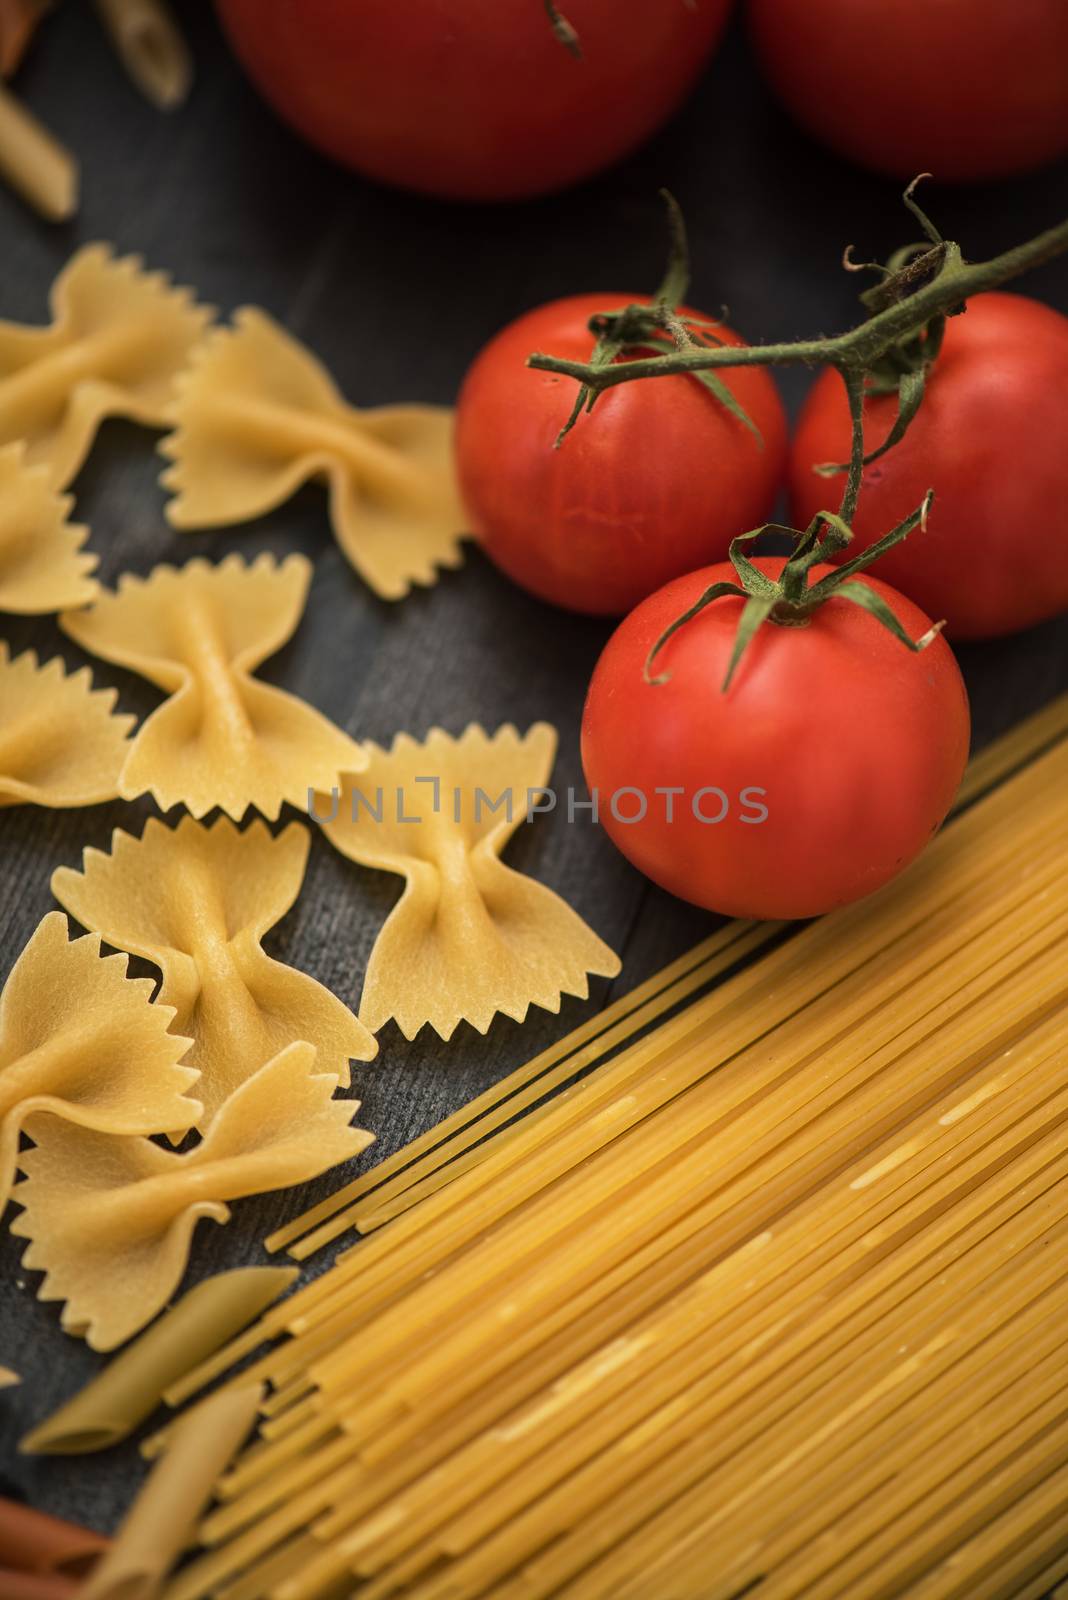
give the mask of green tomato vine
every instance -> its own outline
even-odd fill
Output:
[[[686,230],[677,204],[665,193],[672,245],[667,272],[651,303],[609,310],[590,318],[596,346],[587,364],[535,352],[527,365],[574,379],[579,386],[574,408],[557,441],[557,447],[606,390],[623,383],[683,373],[698,378],[739,423],[760,434],[718,374],[719,368],[756,365],[830,365],[841,375],[852,421],[850,462],[819,467],[825,477],[845,473],[845,482],[837,511],[820,511],[805,531],[769,524],[741,535],[730,544],[730,559],[738,581],[713,584],[657,641],[646,663],[646,681],[663,684],[666,675],[654,676],[654,662],[668,639],[715,601],[730,594],[745,601],[723,690],[727,690],[749,644],[762,625],[801,626],[833,595],[861,605],[913,652],[927,648],[944,624],[940,621],[918,640],[911,639],[881,595],[856,575],[915,530],[925,528],[933,490],[919,508],[861,554],[811,585],[811,569],[840,555],[850,542],[865,467],[894,447],[904,436],[922,404],[928,374],[940,350],[947,318],[963,311],[970,295],[993,289],[1068,249],[1068,220],[985,262],[968,263],[957,243],[944,239],[913,197],[919,177],[906,188],[903,201],[922,228],[923,240],[900,249],[887,264],[854,262],[848,249],[842,261],[848,271],[874,271],[878,280],[860,296],[869,315],[855,327],[837,336],[766,345],[733,346],[716,339],[716,323],[691,321],[678,313],[690,282]],[[864,454],[863,399],[873,393],[898,395],[896,419],[883,445]],[[771,579],[750,561],[745,547],[766,532],[787,534],[796,548],[778,580]]]

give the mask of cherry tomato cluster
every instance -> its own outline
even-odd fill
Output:
[[[801,529],[836,499],[821,465],[847,461],[852,441],[849,408],[840,376],[829,369],[815,382],[791,440],[772,377],[759,367],[725,369],[724,377],[761,439],[691,375],[627,383],[606,391],[559,448],[554,447],[575,402],[572,382],[523,365],[533,349],[588,362],[596,344],[589,320],[626,296],[575,296],[527,313],[504,330],[477,356],[461,392],[456,440],[461,486],[476,534],[501,570],[541,599],[584,612],[627,616],[607,645],[590,685],[583,726],[583,760],[588,783],[602,797],[633,791],[644,804],[602,809],[603,826],[639,869],[674,893],[725,914],[778,918],[811,916],[858,898],[887,882],[919,853],[951,807],[968,756],[969,714],[963,680],[943,637],[911,654],[871,614],[836,597],[801,627],[771,626],[757,633],[729,693],[721,693],[743,602],[725,596],[666,642],[652,677],[647,661],[665,632],[713,584],[736,577],[727,559],[731,540],[769,517],[785,477],[793,523]],[[950,638],[982,638],[1017,630],[1068,609],[1068,461],[1043,410],[1068,392],[1068,318],[1020,295],[991,292],[948,321],[923,404],[903,440],[864,471],[850,559],[904,518],[933,485],[938,495],[925,528],[877,559],[872,585],[913,640],[944,620]],[[686,798],[709,789],[760,791],[764,816],[706,815]],[[864,409],[865,453],[884,443],[896,416],[897,398],[872,392]],[[696,327],[710,320],[684,306],[679,317]],[[664,793],[683,796],[676,808],[648,803]],[[776,575],[784,563],[757,558],[758,570]],[[717,340],[740,345],[739,335],[718,325]]]
[[[752,636],[739,669],[733,661],[744,597],[724,592],[691,623],[664,636],[712,585],[731,583],[730,542],[768,520],[783,489],[798,530],[838,503],[829,465],[851,458],[851,409],[838,373],[828,370],[815,382],[791,437],[773,378],[759,365],[722,370],[730,405],[690,374],[618,384],[555,449],[576,400],[570,379],[524,365],[534,349],[588,363],[596,345],[590,318],[641,296],[577,295],[530,311],[499,333],[473,362],[459,400],[456,461],[473,531],[501,571],[542,600],[585,613],[624,617],[594,672],[583,721],[583,762],[591,790],[639,796],[632,812],[606,806],[601,819],[628,858],[669,891],[726,914],[780,918],[816,915],[879,888],[917,855],[950,808],[967,758],[970,712],[949,639],[983,639],[1031,625],[1068,608],[1068,453],[1056,442],[1068,393],[1068,319],[1018,294],[988,293],[948,320],[920,410],[902,440],[864,469],[848,557],[867,549],[935,489],[936,501],[924,528],[877,559],[865,606],[843,588],[803,619],[783,608]],[[556,189],[599,170],[642,141],[685,97],[721,37],[731,0],[405,0],[216,0],[225,26],[250,74],[283,116],[329,154],[373,178],[442,197],[511,200]],[[1068,151],[1068,0],[747,0],[749,35],[771,86],[810,133],[858,163],[907,178],[929,168],[947,180],[971,180],[1025,171]],[[862,401],[865,454],[878,450],[894,425],[898,399],[870,385]],[[759,805],[711,815],[690,799],[709,792],[757,794]],[[754,585],[778,581],[784,562],[759,555],[749,565]],[[741,346],[740,335],[717,324],[716,340]],[[683,326],[714,320],[680,306]]]

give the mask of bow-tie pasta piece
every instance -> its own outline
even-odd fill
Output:
[[[406,889],[378,936],[369,961],[360,1008],[361,1021],[376,1031],[392,1016],[408,1039],[426,1022],[447,1039],[463,1019],[484,1033],[498,1011],[521,1022],[531,1004],[558,1012],[562,995],[588,995],[588,974],[615,977],[621,963],[605,943],[552,890],[506,866],[498,857],[547,782],[556,750],[556,731],[540,722],[522,737],[508,724],[491,737],[472,724],[458,740],[435,728],[423,743],[399,734],[388,752],[369,744],[370,766],[357,777],[346,777],[339,791],[317,797],[316,812],[327,835],[340,852],[362,864],[403,875]]]
[[[0,450],[0,611],[23,614],[44,614],[87,604],[94,599],[100,586],[90,575],[97,566],[97,556],[83,550],[89,529],[66,520],[73,501],[52,488],[46,468],[26,465],[24,447],[17,443]]]
[[[360,746],[304,701],[252,677],[253,670],[291,638],[302,614],[311,577],[310,562],[295,554],[279,565],[267,554],[248,566],[236,556],[216,565],[197,559],[180,569],[158,566],[147,580],[124,575],[116,592],[105,591],[93,607],[61,618],[63,630],[88,651],[142,675],[170,696],[143,724],[132,743],[119,778],[119,794],[128,800],[149,791],[164,811],[181,803],[197,818],[217,806],[239,821],[250,806],[275,819],[284,802],[306,807],[309,790],[331,787],[340,771],[360,771],[367,760]]]
[[[169,1300],[185,1271],[196,1222],[206,1217],[223,1224],[230,1219],[229,1201],[306,1182],[363,1151],[374,1136],[350,1124],[360,1102],[332,1097],[338,1081],[332,1074],[314,1074],[315,1051],[308,1043],[297,1043],[288,1047],[236,1090],[217,1115],[202,1142],[186,1154],[176,1154],[147,1139],[114,1139],[43,1114],[30,1119],[25,1130],[36,1146],[20,1153],[19,1164],[26,1175],[13,1194],[23,1213],[12,1222],[11,1233],[32,1241],[22,1257],[24,1267],[46,1272],[39,1299],[66,1301],[61,1321],[67,1331],[84,1335],[95,1350],[111,1349],[137,1332]]]
[[[0,641],[0,808],[25,803],[53,808],[89,806],[116,798],[119,792],[119,778],[131,746],[128,736],[136,718],[112,712],[118,693],[111,689],[94,691],[88,668],[66,676],[62,661],[58,657],[39,668],[35,654],[29,651],[11,661],[5,644]]]
[[[24,438],[29,462],[45,464],[53,487],[66,487],[84,462],[101,422],[108,416],[121,416],[155,429],[165,426],[175,381],[211,321],[211,311],[195,304],[190,291],[172,287],[163,274],[143,272],[138,257],[116,259],[105,245],[96,244],[78,250],[57,278],[51,291],[52,325],[43,328],[0,322],[0,445]]]
[[[16,962],[0,995],[0,1214],[6,1205],[14,1177],[21,1127],[32,1112],[45,1110],[84,1126],[114,1134],[183,1134],[201,1116],[201,1102],[186,1096],[199,1074],[181,1062],[191,1041],[168,1031],[175,1014],[170,1007],[152,1003],[153,982],[127,978],[127,956],[100,957],[100,937],[92,935],[68,941],[66,917],[55,911],[44,918]]]
[[[307,828],[294,821],[277,838],[259,821],[242,832],[222,817],[209,829],[186,816],[174,830],[150,819],[140,840],[116,829],[110,853],[86,849],[83,873],[60,867],[52,877],[53,894],[72,915],[114,947],[147,959],[163,971],[159,1000],[176,1009],[174,1028],[194,1041],[185,1063],[201,1071],[197,1092],[204,1103],[203,1128],[236,1088],[288,1044],[301,1040],[315,1045],[319,1070],[331,1073],[347,1088],[350,1059],[370,1060],[378,1043],[343,1003],[311,977],[266,956],[260,940],[292,907],[303,881],[310,841]]]
[[[318,477],[328,482],[332,528],[349,562],[375,592],[390,601],[404,597],[414,584],[432,585],[440,568],[455,568],[462,561],[461,536],[467,522],[459,497],[453,458],[453,411],[444,407],[405,404],[358,411],[346,402],[321,364],[263,312],[250,308],[237,312],[233,329],[219,329],[205,342],[181,383],[172,416],[177,428],[159,447],[175,463],[163,473],[162,482],[177,493],[166,511],[173,526],[188,529],[228,525],[260,516],[287,500],[307,480]]]

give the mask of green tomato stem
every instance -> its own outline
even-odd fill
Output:
[[[966,263],[955,245],[948,245],[934,279],[845,333],[831,337],[763,345],[705,347],[698,345],[602,367],[539,353],[531,354],[526,365],[572,378],[595,393],[639,379],[750,365],[831,365],[840,370],[866,373],[896,346],[919,333],[935,318],[951,314],[970,296],[996,288],[1068,250],[1068,220],[985,262]]]
[[[918,510],[862,553],[810,587],[809,576],[815,564],[833,559],[849,546],[866,464],[899,443],[922,404],[927,372],[940,350],[946,318],[962,311],[969,296],[993,289],[1068,249],[1068,220],[986,262],[966,263],[958,245],[944,239],[913,197],[918,178],[907,187],[903,200],[924,231],[926,243],[898,250],[887,266],[870,263],[879,281],[860,297],[871,315],[851,331],[832,337],[758,346],[729,346],[694,335],[676,310],[686,293],[689,263],[684,223],[677,204],[665,191],[672,245],[668,271],[652,306],[628,306],[592,317],[590,327],[598,339],[592,360],[582,363],[538,353],[528,358],[528,366],[575,379],[580,385],[575,406],[557,441],[557,446],[606,389],[645,378],[689,374],[699,377],[726,409],[760,438],[758,430],[715,372],[723,367],[826,364],[838,371],[846,390],[851,428],[849,464],[818,467],[822,474],[846,472],[839,512],[821,511],[806,531],[786,529],[796,544],[778,581],[771,580],[746,557],[743,547],[767,530],[756,529],[733,540],[729,555],[738,581],[717,581],[662,633],[645,661],[645,682],[661,686],[669,676],[655,671],[656,660],[670,638],[712,604],[729,596],[745,600],[722,691],[726,692],[750,644],[764,625],[803,626],[828,599],[838,596],[865,609],[912,651],[922,651],[934,641],[943,625],[940,621],[919,639],[912,641],[883,597],[856,575],[927,520],[931,492]],[[867,390],[898,393],[898,414],[886,441],[866,457],[862,414]],[[672,343],[660,353],[619,361],[618,356],[660,343],[666,332]],[[848,270],[865,270],[846,251],[843,261]]]

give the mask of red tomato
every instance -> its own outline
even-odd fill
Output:
[[[578,611],[618,616],[672,577],[726,555],[731,538],[767,520],[783,477],[786,446],[786,421],[773,379],[760,368],[724,370],[724,380],[763,435],[763,444],[693,377],[675,376],[625,384],[604,392],[590,415],[582,417],[558,450],[552,446],[577,397],[574,381],[524,367],[533,350],[586,361],[595,346],[587,321],[597,312],[649,299],[608,293],[562,298],[518,318],[487,344],[468,373],[458,402],[457,447],[461,489],[475,532],[496,564],[517,582],[540,597]],[[721,325],[716,335],[730,345],[745,342]],[[704,321],[704,314],[683,309],[683,316]]]
[[[945,817],[960,783],[969,750],[969,713],[965,687],[951,650],[940,636],[917,656],[867,612],[840,597],[828,600],[805,626],[764,625],[753,639],[727,694],[721,691],[743,602],[731,597],[716,601],[671,638],[656,658],[654,672],[670,674],[666,684],[647,684],[642,673],[648,654],[662,633],[711,583],[736,577],[727,563],[678,578],[640,605],[613,634],[594,671],[583,717],[582,754],[587,784],[598,793],[601,822],[622,852],[648,877],[680,897],[725,915],[773,919],[811,917],[865,896],[889,880],[917,856]],[[929,621],[912,603],[878,580],[870,580],[914,639],[926,632]],[[758,558],[754,564],[772,576],[782,571],[782,559]],[[814,568],[813,581],[833,569]],[[675,790],[669,821],[667,790]]]
[[[731,0],[570,0],[559,7],[578,33],[583,57],[577,61],[553,35],[542,0],[217,0],[217,8],[237,53],[263,94],[307,139],[337,159],[376,179],[440,196],[476,200],[521,198],[562,187],[601,170],[641,142],[680,104],[722,33]]]
[[[1068,150],[1068,4],[1063,0],[750,0],[750,30],[768,77],[782,100],[808,131],[849,159],[904,179],[926,170],[943,180],[992,178],[1033,169]]]
[[[936,493],[926,532],[917,532],[877,561],[873,569],[937,619],[946,619],[953,638],[984,638],[1018,630],[1068,609],[1068,454],[1064,447],[1068,382],[1068,319],[1032,299],[993,292],[974,299],[964,314],[948,320],[943,348],[929,378],[922,406],[904,439],[865,471],[850,556],[865,548],[913,510],[931,487]],[[836,505],[842,479],[815,475],[812,466],[849,457],[850,426],[843,385],[829,370],[816,381],[801,414],[791,450],[789,476],[793,521],[803,527],[818,510]],[[865,443],[870,451],[885,439],[896,412],[896,396],[870,396],[865,405]]]

